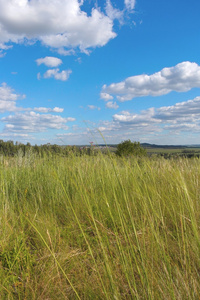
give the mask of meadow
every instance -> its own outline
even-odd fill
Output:
[[[0,299],[105,299],[200,299],[200,158],[180,158],[167,160],[162,157],[126,158],[117,157],[113,154],[91,156],[85,155],[79,156],[71,155],[64,157],[57,155],[39,157],[31,152],[30,155],[10,157],[1,156],[0,165]]]

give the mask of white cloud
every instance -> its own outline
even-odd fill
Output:
[[[175,122],[185,121],[192,122],[196,120],[200,120],[200,97],[198,97],[194,98],[194,99],[175,104],[176,105],[163,107],[157,109],[155,114],[155,118],[162,120],[162,121]]]
[[[19,141],[20,139],[20,142],[26,143],[32,141],[30,140],[34,140],[34,137],[31,135],[24,133],[20,133],[6,132],[2,132],[1,134],[2,138],[4,138],[6,140]]]
[[[141,75],[129,77],[123,81],[118,83],[113,83],[108,86],[104,85],[102,89],[101,98],[106,100],[113,95],[116,95],[118,100],[122,102],[125,101],[130,100],[136,97],[148,96],[149,95],[154,96],[158,96],[167,94],[172,91],[181,92],[185,92],[195,87],[200,87],[200,66],[193,62],[186,61],[178,64],[176,66],[169,68],[165,68],[158,72],[151,75]]]
[[[37,79],[40,80],[41,78],[41,73],[39,73],[41,72],[37,73]]]
[[[132,125],[136,125],[137,126],[139,124],[145,126],[151,123],[151,124],[156,123],[161,123],[161,120],[157,118],[155,118],[155,109],[153,108],[149,108],[151,109],[145,110],[143,111],[139,114],[130,113],[126,111],[124,111],[119,114],[117,114],[113,115],[113,119],[114,121],[126,124]]]
[[[1,50],[0,51],[0,58],[2,58],[7,54]]]
[[[194,99],[175,104],[175,105],[157,108],[150,108],[146,110],[141,111],[141,113],[137,114],[131,113],[127,111],[122,111],[121,113],[113,115],[113,120],[117,122],[129,124],[136,124],[136,125],[140,123],[145,124],[154,124],[152,123],[163,124],[170,123],[175,124],[179,124],[187,122],[188,123],[200,123],[200,97],[193,98]]]
[[[0,100],[3,101],[14,101],[18,100],[21,96],[19,94],[13,93],[13,88],[12,90],[9,86],[8,87],[6,83],[2,83],[0,87]]]
[[[198,124],[183,123],[183,124],[166,125],[164,128],[165,130],[169,130],[171,132],[186,132],[199,133],[200,131],[200,125]]]
[[[62,51],[66,48],[70,49],[78,47],[83,51],[88,48],[104,46],[111,39],[115,38],[116,34],[113,30],[113,22],[111,18],[102,13],[98,7],[94,7],[89,15],[85,12],[81,10],[81,2],[77,0],[0,0],[0,45],[5,48],[7,43],[21,43],[27,40],[33,42],[38,40],[45,45]]]
[[[135,6],[136,2],[136,0],[124,0],[124,3],[127,10],[133,10]]]
[[[15,93],[12,88],[8,87],[6,83],[2,83],[0,87],[0,112],[2,113],[8,111],[15,111],[19,109],[16,106],[16,101],[20,99],[24,99],[25,97],[25,95],[20,95]]]
[[[63,108],[55,107],[54,107],[52,111],[54,112],[61,113],[65,110]]]
[[[37,65],[39,65],[43,64],[47,66],[48,67],[56,67],[62,64],[62,60],[58,58],[54,57],[50,57],[48,56],[46,57],[37,59],[36,61]]]
[[[197,143],[195,140],[196,136],[195,135],[200,133],[200,97],[196,97],[196,98],[169,106],[157,108],[153,107],[142,111],[139,113],[135,113],[128,111],[122,111],[113,115],[113,121],[102,121],[97,124],[93,124],[90,129],[90,135],[94,137],[97,143],[104,143],[101,136],[99,134],[99,130],[102,134],[107,143],[117,143],[125,139],[130,139],[138,141],[162,144],[180,144]],[[58,135],[70,143],[79,144],[85,144],[87,140],[90,141],[89,132],[83,131],[81,133],[79,129],[79,132],[69,132],[65,135]]]
[[[11,46],[9,46],[2,43],[0,43],[0,49],[4,50],[8,50],[9,49],[13,47]]]
[[[52,78],[52,77],[57,80],[66,81],[67,81],[69,77],[72,72],[71,70],[66,70],[60,71],[59,68],[55,68],[57,69],[50,69],[45,72],[43,76],[45,78]]]
[[[111,20],[118,19],[121,24],[123,23],[123,11],[120,11],[120,10],[113,7],[110,0],[107,0],[106,3],[106,13]]]
[[[51,108],[41,107],[35,107],[34,110],[35,111],[42,113],[54,112],[61,113],[65,110],[62,108],[56,107],[52,109]]]
[[[61,55],[66,56],[75,55],[75,51],[73,50],[74,49],[66,50],[65,49],[61,47],[62,48],[60,48],[56,51]]]
[[[79,132],[69,132],[62,134],[57,134],[58,141],[60,140],[62,143],[72,145],[80,145],[89,144],[89,143],[91,140],[91,136],[88,132],[88,131],[84,129],[84,131],[82,130]]]
[[[5,44],[0,42],[0,58],[4,57],[6,54],[5,50],[7,50],[13,47],[11,46],[5,45]],[[0,28],[0,35],[1,33],[1,26]]]
[[[101,110],[101,108],[93,105],[87,105],[87,107],[91,110],[96,110],[94,109]]]
[[[60,136],[72,143],[77,144],[85,144],[88,139],[89,142],[89,133],[93,138],[95,135],[95,140],[98,143],[102,143],[106,140],[107,143],[117,143],[125,139],[137,140],[143,142],[147,142],[161,144],[180,144],[197,143],[196,138],[200,131],[200,97],[196,97],[196,98],[169,106],[157,108],[153,107],[142,111],[139,113],[135,113],[128,111],[122,111],[113,115],[113,121],[101,121],[97,124],[93,124],[90,129],[90,133],[85,131],[71,132]],[[102,140],[101,133],[105,139]]]
[[[102,92],[100,95],[101,99],[102,99],[106,100],[104,101],[113,100],[114,97],[108,94],[109,93]]]
[[[135,113],[128,111],[123,111],[113,115],[113,121],[102,121],[96,125],[98,129],[103,135],[107,143],[115,143],[128,138],[145,142],[171,144],[197,143],[195,140],[195,134],[199,134],[200,130],[200,97],[196,97],[195,99],[186,101],[170,106],[166,107],[154,108],[154,107],[144,110],[139,113]],[[97,131],[93,130],[93,134],[98,141]]]
[[[115,109],[119,108],[119,107],[116,102],[110,101],[106,103],[106,107],[111,109]]]
[[[0,121],[5,124],[3,131],[1,133],[2,137],[7,138],[18,139],[27,141],[35,137],[29,135],[29,133],[45,132],[51,129],[58,129],[66,130],[68,129],[67,122],[72,122],[76,119],[71,117],[64,118],[58,115],[49,113],[62,113],[65,109],[58,107],[51,108],[41,107],[29,108],[17,107],[16,104],[17,100],[24,98],[26,96],[17,94],[14,90],[5,83],[0,85],[0,113],[9,112],[13,112],[15,113],[1,118]]]
[[[112,126],[111,130],[118,130],[116,131],[125,130],[133,130],[134,133],[139,132],[141,136],[151,132],[152,133],[159,132],[163,134],[170,130],[171,135],[187,132],[191,132],[191,136],[194,133],[198,133],[200,129],[200,97],[197,97],[192,100],[185,101],[168,107],[152,108],[142,111],[138,114],[131,113],[127,111],[124,111],[118,114],[113,115],[113,122],[110,123]],[[109,128],[109,124],[108,126],[105,128]]]
[[[1,101],[0,99],[0,112],[2,113],[8,111],[15,111],[17,110],[16,105],[17,104],[13,101]]]
[[[69,117],[64,119],[67,121],[65,122],[72,122],[76,120],[75,118]]]
[[[78,57],[75,61],[79,63],[80,65],[82,62],[82,61],[81,57]]]
[[[21,113],[17,113],[14,115],[10,115],[1,119],[2,122],[6,123],[5,127],[4,132],[23,133],[24,132],[28,133],[33,132],[41,132],[46,131],[49,129],[62,129],[66,130],[69,128],[64,124],[71,121],[75,121],[75,119],[70,117],[68,118],[64,118],[60,116],[48,114],[40,114],[32,111],[30,112]]]

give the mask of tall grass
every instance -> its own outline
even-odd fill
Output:
[[[184,159],[172,160],[140,158],[123,159],[100,154],[95,157],[57,157],[36,158],[32,154],[28,157],[2,158],[0,164],[0,299],[146,299],[200,299],[200,291],[200,159]]]

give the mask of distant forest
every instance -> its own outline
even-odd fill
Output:
[[[39,145],[41,146],[35,145],[33,146],[29,143],[25,144],[17,142],[15,143],[12,141],[6,141],[0,140],[0,155],[8,156],[10,157],[18,155],[24,156],[30,154],[30,153],[34,153],[40,156],[56,154],[64,155],[68,155],[71,153],[75,154],[80,155],[84,153],[89,154],[93,151],[92,147],[88,147],[68,146],[61,146],[54,144],[53,145],[49,144]]]
[[[11,157],[18,156],[16,155],[23,156],[33,154],[37,155],[41,157],[46,156],[57,155],[66,156],[73,155],[77,156],[86,155],[91,155],[89,156],[97,155],[98,152],[104,153],[117,153],[117,148],[119,144],[110,144],[106,145],[104,144],[96,145],[92,143],[88,145],[75,146],[51,144],[49,143],[42,145],[32,145],[29,143],[24,144],[19,142],[7,141],[0,140],[0,155]],[[200,145],[190,146],[183,146],[163,145],[159,145],[144,143],[138,143],[141,147],[145,149],[148,156],[162,156],[165,158],[187,157],[189,158],[196,157],[200,157]]]

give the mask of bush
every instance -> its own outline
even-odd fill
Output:
[[[116,154],[119,156],[128,156],[132,155],[137,156],[146,156],[146,150],[142,147],[141,147],[139,142],[131,142],[130,139],[124,141],[119,144],[118,143]]]

